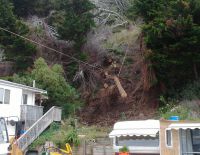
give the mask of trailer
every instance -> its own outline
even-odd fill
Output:
[[[128,155],[200,155],[200,121],[195,121],[197,122],[192,121],[166,120],[143,120],[139,121],[131,121],[119,122],[115,123],[113,131],[108,136],[113,139],[113,149],[116,155],[121,155],[120,150],[122,148],[125,146],[129,149]]]

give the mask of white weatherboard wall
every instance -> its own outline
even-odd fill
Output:
[[[9,86],[3,85],[1,83],[0,88],[11,90],[10,91],[10,103],[8,104],[0,104],[0,117],[9,117],[13,116],[13,118],[10,118],[16,121],[20,118],[20,107],[22,99],[22,89]],[[11,136],[15,135],[15,127],[14,127],[10,125],[7,126],[9,136]]]
[[[17,116],[19,119],[20,117],[20,106],[22,102],[22,89],[14,87],[3,85],[1,83],[0,88],[11,90],[10,91],[10,104],[0,104],[0,116],[2,117]]]
[[[10,120],[19,121],[20,119],[21,110],[22,100],[22,94],[24,93],[28,95],[27,101],[27,105],[35,105],[35,94],[34,92],[22,90],[22,88],[12,87],[14,86],[9,86],[1,84],[0,83],[0,88],[6,89],[10,90],[10,103],[8,104],[0,104],[0,117],[5,117],[5,118],[9,117],[8,120]],[[11,126],[10,124],[7,125],[9,137],[11,137],[15,135],[15,126]]]

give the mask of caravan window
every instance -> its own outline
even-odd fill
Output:
[[[192,132],[191,136],[192,135],[193,151],[196,152],[200,152],[200,129],[194,129],[196,130],[191,130],[191,134]]]
[[[139,137],[133,136],[134,137],[130,136],[122,137],[124,136],[120,137],[116,137],[116,146],[137,146],[141,147],[139,146],[144,147],[158,147],[159,145],[159,138],[158,136],[154,138],[155,137],[142,137],[144,136]]]
[[[166,130],[166,145],[169,147],[173,146],[172,145],[172,131],[170,130]]]

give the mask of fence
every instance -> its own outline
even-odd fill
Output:
[[[80,147],[76,148],[73,148],[73,155],[114,155],[113,149],[112,146],[112,141],[108,138],[99,138],[97,139],[95,140],[97,141],[91,141],[83,140],[81,143]]]

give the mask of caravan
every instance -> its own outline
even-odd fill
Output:
[[[146,120],[142,121],[133,121],[117,122],[114,126],[113,131],[108,136],[113,139],[113,149],[116,155],[120,155],[120,148],[127,147],[130,155],[195,155],[200,154],[200,122],[185,121],[181,121],[175,120],[177,121],[161,120]]]

